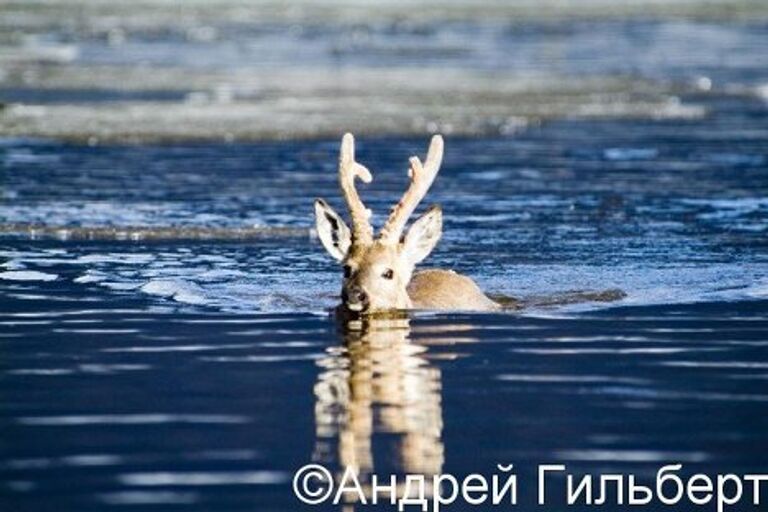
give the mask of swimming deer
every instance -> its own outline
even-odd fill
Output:
[[[414,273],[415,266],[427,257],[436,245],[442,235],[442,209],[434,204],[413,223],[407,233],[403,235],[406,223],[428,191],[438,173],[443,157],[443,138],[439,135],[433,136],[424,164],[418,157],[410,157],[410,185],[400,200],[393,208],[378,237],[374,239],[374,233],[370,221],[371,211],[366,209],[355,187],[356,178],[367,184],[372,181],[371,172],[355,160],[354,137],[349,132],[342,137],[339,162],[339,177],[340,187],[351,217],[351,230],[337,213],[322,199],[315,200],[316,227],[319,238],[330,255],[342,263],[344,273],[340,309],[342,313],[360,314],[409,309],[454,310],[496,310],[502,307],[486,296],[470,278],[450,270],[430,269]]]

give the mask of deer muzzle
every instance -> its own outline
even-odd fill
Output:
[[[369,296],[363,289],[358,286],[353,286],[346,289],[342,290],[342,301],[344,305],[349,311],[358,312],[364,312],[369,308],[370,304]]]

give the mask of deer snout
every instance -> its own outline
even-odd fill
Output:
[[[345,306],[351,311],[355,311],[357,312],[366,310],[369,306],[369,296],[363,289],[358,286],[353,286],[346,289],[342,290],[342,300]]]

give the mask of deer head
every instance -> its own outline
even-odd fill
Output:
[[[355,187],[355,178],[370,184],[372,176],[369,170],[355,161],[353,136],[347,132],[342,139],[339,164],[339,180],[342,193],[349,209],[352,225],[351,230],[341,217],[322,199],[315,200],[316,227],[318,235],[324,247],[334,258],[342,263],[344,274],[341,296],[343,309],[357,313],[363,313],[410,308],[412,304],[407,292],[407,287],[416,264],[423,260],[435,247],[442,233],[442,212],[439,206],[433,206],[413,223],[406,235],[402,236],[407,221],[427,192],[434,180],[441,164],[443,153],[443,138],[437,134],[433,137],[424,163],[417,157],[411,157],[409,175],[411,183],[401,199],[393,208],[378,237],[374,238],[373,229],[370,223],[371,212],[363,204]]]

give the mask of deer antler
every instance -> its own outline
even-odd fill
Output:
[[[354,138],[351,133],[347,133],[343,136],[340,150],[339,171],[339,179],[341,190],[349,209],[352,222],[352,234],[354,242],[368,244],[373,242],[373,230],[369,221],[372,212],[365,208],[356,190],[354,181],[356,177],[365,183],[371,183],[372,175],[368,169],[355,161],[354,148]]]
[[[426,159],[423,165],[418,157],[414,156],[409,159],[410,164],[409,175],[411,182],[408,189],[397,204],[393,208],[388,219],[381,232],[382,242],[397,243],[409,218],[426,194],[433,182],[439,170],[443,155],[443,138],[439,135],[434,135],[431,140]]]

